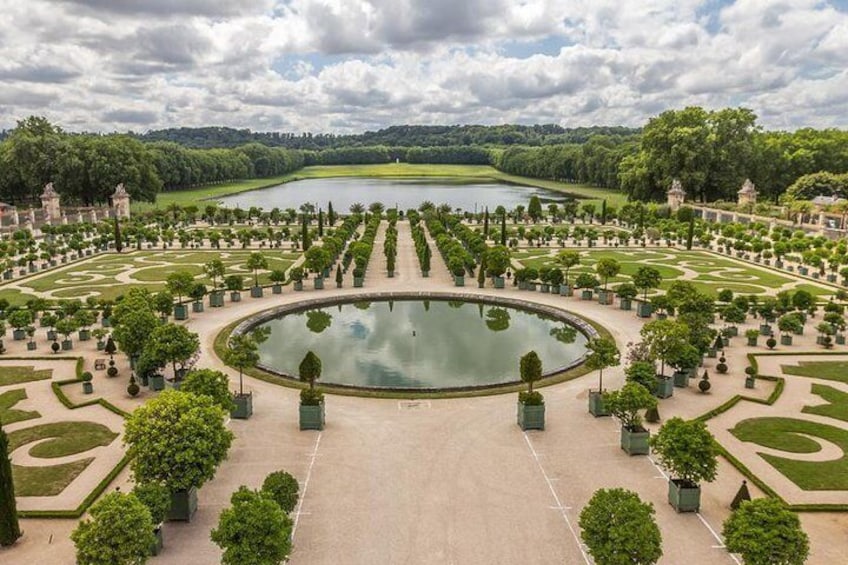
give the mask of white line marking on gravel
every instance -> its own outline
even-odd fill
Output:
[[[302,511],[303,504],[305,499],[312,471],[316,458],[322,435],[319,431],[313,451],[312,451],[307,473],[299,499],[292,529],[291,537],[292,543],[294,540],[301,514],[308,514]]]

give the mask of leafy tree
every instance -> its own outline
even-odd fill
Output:
[[[592,370],[599,370],[599,391],[603,391],[603,384],[602,375],[605,368],[617,366],[620,364],[620,352],[614,340],[607,338],[593,338],[587,343],[586,347],[589,352],[585,361],[586,367]]]
[[[211,369],[200,369],[189,371],[179,389],[184,392],[209,396],[219,406],[224,410],[228,412],[234,408],[234,404],[229,389],[229,381],[228,377],[225,373]]]
[[[604,406],[621,422],[621,426],[635,432],[641,430],[642,419],[639,411],[657,407],[657,398],[643,386],[634,382],[628,382],[619,390],[603,393]]]
[[[776,498],[762,498],[743,502],[724,523],[722,532],[728,551],[740,554],[746,565],[804,565],[809,555],[809,539],[802,529],[798,516]]]
[[[715,478],[717,470],[717,451],[715,441],[703,422],[695,420],[686,421],[677,416],[668,420],[650,440],[650,444],[661,465],[674,477],[693,487],[703,481],[711,482]]]
[[[259,287],[258,278],[258,271],[268,269],[268,261],[264,254],[257,252],[252,252],[249,256],[245,266],[253,272],[254,280],[254,286]]]
[[[688,326],[679,322],[671,320],[654,320],[644,325],[640,333],[652,356],[661,361],[661,368],[660,375],[664,375],[665,361],[688,343],[689,335]]]
[[[154,527],[164,521],[171,506],[171,497],[168,488],[162,483],[151,481],[144,481],[136,484],[131,492],[141,502],[145,505],[150,513]]]
[[[215,259],[208,262],[204,265],[204,271],[207,276],[212,279],[213,286],[213,290],[218,290],[218,279],[223,278],[226,272],[226,268],[223,262],[219,259]]]
[[[597,490],[581,512],[579,522],[582,538],[595,562],[601,565],[648,565],[656,563],[663,554],[661,534],[654,517],[655,512],[652,504],[642,502],[638,495],[634,492],[619,488]]]
[[[636,383],[644,387],[649,392],[653,394],[657,386],[656,379],[656,369],[654,363],[649,361],[643,361],[635,360],[625,370],[626,381]]]
[[[225,459],[234,436],[224,425],[225,412],[208,396],[191,394],[174,390],[167,390],[134,411],[126,421],[124,441],[132,458],[131,467],[135,477],[144,481],[157,481],[163,483],[173,492],[199,487],[214,476],[217,466]]]
[[[265,479],[262,486],[262,492],[277,503],[281,507],[284,512],[289,513],[293,511],[296,506],[298,501],[299,487],[298,481],[289,473],[281,470],[270,473]]]
[[[311,271],[317,273],[317,277],[322,277],[324,269],[330,265],[330,254],[322,247],[314,246],[306,251],[304,265]]]
[[[243,395],[243,372],[245,369],[255,367],[259,360],[259,345],[265,341],[270,335],[270,328],[265,327],[261,328],[257,328],[249,332],[236,335],[231,337],[228,343],[228,347],[224,355],[224,362],[235,367],[239,370],[239,395]]]
[[[537,222],[542,216],[542,208],[541,203],[539,197],[534,195],[535,196],[531,196],[528,207],[528,214],[533,222]]]
[[[149,509],[134,495],[115,492],[106,495],[89,509],[90,519],[83,520],[71,534],[71,538],[76,547],[76,559],[78,563],[88,565],[134,565],[146,562],[155,541],[153,530],[154,526]]]
[[[192,332],[182,325],[169,323],[158,325],[151,333],[142,354],[157,367],[163,367],[171,362],[175,376],[177,373],[177,363],[183,366],[199,349],[199,339],[198,334]]]
[[[182,297],[190,294],[195,284],[193,275],[187,271],[176,271],[168,275],[166,281],[166,287],[169,293],[178,297],[178,301],[182,304]]]
[[[559,252],[556,259],[557,263],[562,266],[565,272],[564,284],[567,285],[569,284],[568,280],[569,270],[580,263],[580,255],[574,251],[565,250]]]
[[[606,290],[609,278],[613,278],[620,272],[621,266],[615,259],[607,258],[601,258],[596,265],[596,272],[603,280],[604,290]]]
[[[507,247],[500,245],[491,247],[487,250],[484,256],[485,258],[486,270],[489,276],[498,277],[503,275],[509,267],[510,263],[510,254]]]
[[[221,561],[222,565],[276,565],[286,561],[291,550],[291,537],[292,522],[280,506],[272,498],[242,486],[231,497],[231,507],[223,510],[219,518],[218,527],[211,531],[211,540],[224,550]]]
[[[9,451],[9,444],[7,435],[2,427],[2,422],[0,422],[0,546],[11,546],[22,534],[19,525],[17,516],[15,495]]]

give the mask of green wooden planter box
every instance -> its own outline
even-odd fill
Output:
[[[297,291],[302,291],[303,289],[303,282],[301,281],[294,281],[293,286],[294,290]]]
[[[83,382],[83,393],[86,394],[92,394],[93,392],[93,384],[90,382]]]
[[[838,333],[835,337],[835,343],[839,345],[845,345],[846,341],[846,339],[845,335],[839,334]]]
[[[668,499],[669,504],[678,512],[698,512],[700,508],[700,496],[701,490],[699,486],[692,487],[684,484],[680,481],[676,479],[669,480]]]
[[[22,341],[26,339],[27,335],[25,330],[21,329],[16,329],[14,330],[13,331],[13,340],[18,341]]]
[[[537,290],[537,286],[535,282],[529,282],[529,280],[526,284],[527,288],[526,287],[527,290],[535,292]]]
[[[622,426],[620,430],[620,448],[629,455],[648,455],[650,450],[649,445],[650,431],[642,429],[634,431]]]
[[[545,283],[541,283],[543,284],[540,284],[540,292],[545,293],[550,293],[550,285]]]
[[[686,371],[675,371],[673,375],[673,386],[682,388],[690,386],[689,385],[690,372]]]
[[[163,375],[158,374],[149,377],[149,386],[150,390],[155,391],[159,391],[164,390],[165,386],[165,379]]]
[[[323,401],[317,405],[304,405],[302,403],[299,407],[299,426],[300,430],[323,430],[325,423],[325,406]]]
[[[759,329],[759,331],[760,335],[765,336],[771,335],[772,331],[772,328],[770,324],[760,324]]]
[[[272,286],[272,294],[282,294],[283,289],[281,284],[275,284],[273,285]]]
[[[27,350],[31,351],[35,351],[37,348],[37,343],[35,342],[28,342],[27,345]],[[105,348],[105,343],[104,346]]]
[[[573,288],[572,286],[563,284],[564,285],[560,285],[560,295],[562,296],[569,297],[573,296]]]
[[[551,285],[550,288],[550,293],[553,294],[559,295],[560,293],[560,285]]]
[[[209,305],[214,308],[219,307],[224,307],[224,296],[223,292],[219,291],[213,291],[209,296]]]
[[[601,417],[610,416],[610,413],[605,406],[601,392],[597,391],[589,391],[588,404],[589,413],[596,417]]]
[[[61,344],[61,348],[63,351],[67,351],[72,350],[73,346],[73,344],[72,340],[68,339],[67,340],[63,340]]]
[[[756,337],[752,338],[747,338],[747,345],[751,347],[754,347],[758,345],[758,342]]]
[[[621,299],[620,302],[620,309],[624,311],[630,311],[632,308],[632,301],[629,299]]]
[[[738,327],[736,326],[728,326],[726,329],[729,336],[732,337],[737,337],[738,335]]]
[[[319,290],[324,289],[324,278],[322,277],[317,277],[313,279],[313,283],[314,289]]]
[[[454,282],[456,287],[464,287],[465,285],[465,277],[463,276],[456,276],[455,274],[454,278]]]
[[[252,298],[262,298],[264,294],[263,289],[261,286],[253,286],[250,290],[250,294]]]
[[[528,283],[525,281],[518,281],[518,289],[521,290],[527,290],[528,288]]]
[[[493,277],[493,280],[494,288],[498,289],[502,289],[505,288],[505,281],[503,277]]]
[[[78,333],[78,337],[80,341],[88,341],[91,339],[91,335],[90,330],[85,329],[87,330],[80,330]]]
[[[235,406],[230,414],[233,419],[249,419],[253,412],[252,393],[246,393],[242,394],[237,394],[233,395],[233,401]]]
[[[650,318],[653,312],[653,308],[651,304],[647,302],[639,302],[637,309],[637,316],[641,318]]]
[[[171,493],[171,506],[167,515],[168,521],[181,521],[190,522],[197,509],[197,489],[193,487],[188,490],[182,490]]]
[[[756,388],[755,387],[755,377],[751,376],[746,376],[745,383],[745,388],[750,389]]]
[[[609,305],[613,304],[614,298],[614,292],[607,290],[602,290],[598,292],[598,303],[602,305]]]
[[[657,397],[662,399],[667,398],[673,396],[673,387],[674,389],[673,381],[671,378],[663,376],[656,376],[657,383],[657,387],[655,393]]]
[[[394,271],[392,270],[388,270],[387,273],[388,278],[394,278]]]
[[[545,407],[544,403],[539,405],[526,405],[517,401],[517,423],[522,430],[528,430],[532,429],[545,430]]]
[[[154,542],[151,546],[150,550],[152,555],[155,556],[159,555],[162,551],[164,546],[164,541],[161,526],[154,528]]]
[[[593,294],[592,290],[582,290],[581,293],[581,300],[592,300],[593,298]]]
[[[660,320],[665,320],[668,318],[668,314],[663,312],[657,314],[657,319]]]
[[[364,277],[354,277],[354,288],[362,288],[364,283]]]
[[[793,341],[793,336],[791,335],[781,335],[780,338],[780,344],[783,345],[788,346],[792,345]]]
[[[202,301],[194,301],[192,304],[192,311],[195,313],[199,313],[204,312],[204,305]]]
[[[188,319],[188,309],[186,305],[182,304],[178,304],[174,306],[174,318],[177,320],[184,320]]]
[[[422,271],[422,277],[425,278],[429,278],[429,271]]]
[[[241,292],[239,291],[231,291],[230,296],[231,302],[240,302],[241,300]]]

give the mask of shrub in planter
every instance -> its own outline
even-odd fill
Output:
[[[150,511],[135,495],[111,492],[90,507],[88,518],[81,521],[76,529],[72,532],[71,537],[76,549],[76,562],[96,565],[141,563],[145,562],[154,543],[153,524]]]
[[[241,301],[241,291],[243,287],[243,277],[239,275],[228,275],[225,280],[225,286],[230,292],[231,302],[237,302]]]
[[[170,509],[171,503],[171,497],[167,487],[162,483],[151,481],[144,481],[135,485],[132,492],[145,507],[149,510],[151,517],[153,526],[152,530],[155,538],[155,542],[151,547],[151,555],[157,555],[161,552],[163,545],[162,525]]]
[[[204,395],[210,397],[215,405],[219,406],[226,412],[230,412],[234,407],[229,388],[229,380],[227,375],[223,372],[210,369],[195,369],[186,374],[183,381],[180,386],[180,391],[200,395]]]
[[[700,507],[700,483],[714,480],[717,470],[717,451],[715,441],[703,422],[694,420],[686,421],[677,416],[668,420],[654,437],[650,439],[650,445],[661,466],[667,470],[672,478],[669,482],[669,503],[679,512],[698,511]]]
[[[655,512],[652,504],[643,502],[636,493],[619,488],[597,490],[580,513],[579,522],[582,538],[595,563],[602,564],[616,564],[635,563],[649,565],[656,563],[663,555],[661,534],[654,517]]]
[[[628,382],[619,390],[604,393],[604,404],[607,408],[621,423],[621,433],[620,442],[621,448],[630,455],[648,454],[648,440],[650,433],[643,427],[640,411],[656,407],[657,403],[656,397],[649,392],[642,386],[634,382]]]
[[[641,360],[634,360],[625,370],[626,382],[634,382],[644,387],[650,394],[655,394],[657,382],[656,379],[656,368],[653,362]]]
[[[533,384],[542,378],[542,365],[540,359],[535,351],[531,351],[520,358],[520,376],[522,381],[528,384],[528,391],[520,393],[517,405],[517,423],[522,430],[533,429],[545,430],[545,408],[543,396],[533,390]]]
[[[634,299],[637,294],[637,289],[633,283],[625,283],[620,285],[615,290],[615,292],[618,296],[620,301],[620,309],[628,311],[631,310],[633,297]]]
[[[603,289],[599,293],[599,300],[601,304],[608,305],[612,303],[612,298],[607,289],[609,279],[615,277],[620,272],[621,268],[619,262],[614,259],[608,258],[602,258],[595,264],[596,272],[603,282]]]
[[[86,371],[81,374],[81,379],[83,383],[83,390],[84,394],[93,394],[93,386],[92,382],[93,376],[91,372]]]
[[[760,336],[760,332],[756,329],[750,329],[745,332],[745,334],[747,341],[747,345],[751,347],[757,346],[758,337]]]
[[[299,376],[300,380],[308,383],[310,387],[301,391],[299,417],[301,430],[309,429],[322,430],[325,424],[325,418],[323,394],[315,388],[315,381],[320,378],[322,370],[322,363],[319,357],[309,350],[299,365]]]
[[[789,565],[804,565],[809,555],[809,538],[802,529],[798,515],[791,511],[778,499],[768,497],[742,502],[724,523],[722,533],[728,551],[741,555],[744,563],[757,564],[779,563]]]
[[[620,353],[615,343],[612,339],[604,338],[594,338],[589,341],[586,346],[588,354],[585,360],[586,367],[592,370],[599,370],[599,385],[597,391],[589,391],[589,412],[597,417],[610,415],[603,405],[603,369],[620,365]]]
[[[752,366],[748,366],[745,370],[746,375],[745,386],[747,388],[751,388],[751,389],[755,387],[756,369]]]
[[[581,300],[591,300],[593,295],[593,291],[599,284],[596,278],[592,275],[588,273],[582,273],[576,277],[575,283],[576,287],[581,289]]]
[[[231,497],[231,507],[225,509],[221,512],[218,525],[211,533],[211,540],[224,550],[220,561],[224,565],[237,565],[253,563],[262,564],[278,564],[287,561],[291,548],[292,521],[281,507],[271,498],[260,491],[253,491],[242,485]]]

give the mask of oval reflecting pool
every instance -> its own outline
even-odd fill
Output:
[[[534,349],[540,357],[546,373],[575,364],[585,353],[586,336],[569,322],[540,313],[496,304],[458,301],[405,299],[340,304],[313,308],[264,320],[257,327],[271,328],[270,338],[260,346],[260,364],[271,371],[297,377],[299,362],[308,350],[314,351],[323,361],[322,383],[374,388],[439,389],[494,385],[519,381],[519,358]]]

